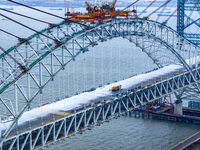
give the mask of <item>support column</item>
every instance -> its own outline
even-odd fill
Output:
[[[93,115],[93,125],[97,124],[96,123],[96,111],[94,109],[93,112],[94,110]],[[95,107],[96,107],[96,106],[95,105]]]
[[[74,132],[77,133],[77,129],[76,125],[77,121],[76,114],[74,116]],[[74,113],[76,113],[75,111]]]
[[[174,106],[174,114],[182,115],[183,114],[182,105],[182,101],[180,100],[176,100]]]
[[[18,98],[17,85],[17,81],[14,85],[15,97],[15,116],[19,115],[18,114]],[[16,129],[18,135],[18,118],[16,121]],[[30,107],[29,106],[29,108],[30,108]]]
[[[32,150],[33,150],[32,143],[32,132],[28,133],[30,134],[29,139],[29,149]]]
[[[87,120],[86,116],[87,118],[86,110],[84,112],[84,129],[88,128],[87,127]],[[83,108],[85,109],[87,108]]]
[[[102,120],[105,121],[105,115],[104,104],[103,104],[102,108],[103,106],[102,111]]]
[[[126,101],[127,113],[128,117],[129,115],[129,100],[127,95]],[[128,93],[127,94],[128,96]]]
[[[181,35],[183,35],[184,31],[184,10],[185,0],[177,0],[177,32]]]
[[[19,150],[20,150],[19,145],[20,145],[19,141],[19,137],[17,137],[17,139],[16,144],[17,142],[16,146],[17,144],[16,149]]]
[[[44,128],[43,126],[42,131],[41,136],[42,134],[41,138],[41,142],[43,148],[45,145],[44,138],[45,140],[44,132]]]
[[[122,115],[121,114],[121,99],[118,98],[119,103],[118,108],[119,111],[118,116]]]

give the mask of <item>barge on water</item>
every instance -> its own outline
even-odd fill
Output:
[[[149,107],[144,107],[136,108],[134,111],[134,113],[135,117],[139,117],[141,116],[144,118],[151,118],[155,119],[168,120],[178,122],[190,123],[195,124],[200,124],[200,109],[185,107],[183,107],[181,108],[182,112],[181,114],[174,113],[176,108],[175,108],[176,106],[163,103],[162,104],[155,106],[153,105]]]

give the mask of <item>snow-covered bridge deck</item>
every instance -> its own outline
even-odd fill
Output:
[[[135,108],[152,101],[160,99],[167,95],[191,85],[197,82],[191,77],[191,71],[186,70],[180,65],[171,65],[143,74],[139,75],[102,87],[98,88],[94,91],[82,93],[78,95],[36,108],[32,110],[25,112],[19,120],[18,125],[13,128],[8,137],[3,143],[3,149],[5,148],[20,147],[20,149],[27,148],[37,148],[42,147],[50,143],[82,131],[107,120],[123,113],[127,113]],[[200,68],[194,67],[192,71],[193,75],[198,82],[200,78],[199,71],[200,73]],[[6,130],[12,122],[2,123],[0,124],[2,132]],[[121,91],[113,92],[110,89],[117,85],[122,85]]]

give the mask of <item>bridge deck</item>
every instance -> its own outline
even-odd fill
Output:
[[[4,142],[3,147],[6,149],[13,146],[28,147],[28,144],[32,147],[38,146],[42,147],[46,145],[53,140],[53,141],[57,141],[58,139],[63,138],[82,131],[107,120],[113,117],[118,114],[122,114],[132,110],[140,105],[144,105],[149,102],[160,99],[169,94],[177,90],[193,84],[195,80],[191,80],[189,72],[183,72],[179,74],[181,67],[178,66],[178,68],[173,70],[169,69],[164,71],[159,72],[159,70],[148,73],[142,75],[138,78],[134,79],[132,83],[126,81],[124,82],[129,84],[130,88],[125,88],[118,92],[112,92],[109,90],[113,85],[106,86],[100,88],[95,91],[87,93],[84,97],[73,97],[67,101],[57,101],[58,105],[54,105],[59,107],[56,112],[48,109],[51,104],[43,106],[40,108],[31,110],[33,111],[32,116],[28,115],[28,116],[33,118],[22,117],[22,122],[18,125],[18,129],[14,128]],[[73,103],[73,106],[62,106],[68,102],[77,100],[78,98],[78,103]],[[200,77],[197,73],[200,71],[200,68],[194,68],[194,73],[199,81]],[[37,110],[49,111],[48,114],[40,114],[40,111]],[[24,144],[20,145],[17,141],[25,139]],[[127,86],[123,86],[123,82],[119,82],[114,85],[122,84],[122,88]],[[33,145],[30,145],[29,143],[34,141]],[[111,94],[103,94],[107,92]],[[87,100],[88,96],[91,100]],[[33,115],[37,113],[37,117]],[[143,76],[145,79],[141,80]],[[25,142],[28,140],[29,138],[29,142]],[[30,114],[32,112],[27,112]]]
[[[22,134],[22,133],[26,132],[31,129],[35,129],[39,127],[50,123],[60,119],[74,114],[73,110],[69,110],[71,111],[60,111],[55,113],[51,113],[44,116],[40,116],[34,119],[27,121],[23,122],[22,124],[18,124],[18,126],[16,129],[16,125],[10,133],[8,137],[9,138],[10,138],[16,135],[16,133]],[[152,84],[156,81],[157,82],[167,79],[168,76],[163,76],[161,77],[156,78],[146,81],[148,82],[144,82],[140,85],[143,87],[145,87]],[[122,94],[124,91],[125,90],[121,90]],[[135,105],[139,107],[141,105]],[[109,101],[109,99],[105,100],[108,101]],[[91,105],[94,103],[89,104]],[[104,100],[106,99],[105,97]],[[92,108],[91,106],[90,108]],[[77,114],[77,111],[76,112]]]
[[[39,120],[41,121],[40,118],[49,118],[47,117],[52,115],[50,114],[57,114],[58,112],[58,116],[61,116],[60,112],[71,112],[72,110],[77,108],[83,105],[89,104],[90,105],[96,101],[101,100],[99,99],[104,100],[111,97],[111,98],[115,97],[116,94],[127,92],[127,90],[134,89],[135,91],[139,90],[144,87],[146,87],[167,79],[173,76],[181,69],[181,66],[172,65],[172,66],[162,68],[158,70],[147,73],[132,77],[122,81],[108,85],[104,87],[99,88],[92,92],[86,92],[76,96],[66,99],[50,104],[40,107],[24,113],[24,115],[20,118],[18,126],[20,124],[34,124]],[[110,90],[112,86],[116,86],[117,85],[122,85],[122,89],[121,89],[120,93],[116,92],[111,92]],[[0,129],[4,130],[7,123],[1,126],[3,127]],[[40,125],[42,123],[40,122],[39,122]],[[30,123],[33,122],[35,123]]]

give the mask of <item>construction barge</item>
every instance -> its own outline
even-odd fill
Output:
[[[158,102],[149,104],[148,105],[137,108],[135,108],[133,112],[135,116],[135,117],[139,117],[156,119],[167,120],[176,122],[180,122],[200,125],[200,102],[197,102],[191,101],[188,103],[188,107],[182,107],[182,101],[180,100],[176,100],[172,105],[171,101],[170,103],[161,102],[163,103]],[[186,150],[191,147],[193,147],[200,143],[200,131],[198,132],[186,139],[180,142],[176,145],[169,149],[172,150]]]
[[[139,117],[141,116],[144,118],[149,118],[165,120],[173,121],[178,122],[189,123],[196,124],[200,124],[200,109],[187,107],[182,107],[182,103],[180,101],[176,101],[174,105],[170,104],[163,103],[155,105],[152,104],[144,107],[136,108],[134,111],[134,113],[135,117]]]

